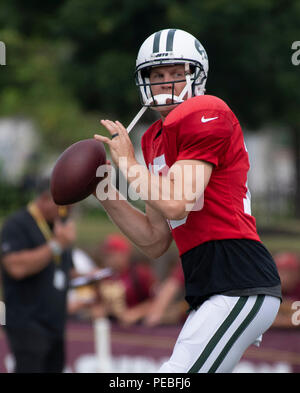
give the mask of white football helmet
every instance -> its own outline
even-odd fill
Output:
[[[191,34],[179,29],[164,29],[153,34],[145,40],[139,50],[136,62],[135,78],[140,94],[142,103],[144,107],[150,107],[157,110],[163,110],[165,106],[177,104],[183,102],[183,98],[187,93],[187,98],[204,94],[208,71],[208,58],[205,50],[199,41]],[[172,94],[162,94],[154,96],[153,95],[149,78],[149,72],[151,67],[167,65],[172,65],[175,64],[185,64],[185,80],[179,81],[169,81],[164,83],[173,83]],[[186,81],[186,85],[179,97],[174,94],[174,83]]]

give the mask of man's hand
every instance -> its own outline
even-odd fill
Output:
[[[61,223],[60,221],[56,221],[54,227],[54,240],[55,240],[64,248],[66,248],[70,246],[75,242],[76,238],[76,230],[75,223],[72,221],[68,221],[65,223]]]
[[[94,135],[95,139],[107,144],[109,147],[111,156],[113,161],[115,165],[119,166],[119,158],[126,158],[129,164],[135,164],[136,162],[134,150],[132,143],[128,135],[126,128],[118,121],[114,122],[109,120],[101,120],[101,124],[106,128],[113,137],[112,139],[101,135]]]
[[[109,145],[111,155],[113,160],[130,184],[134,183],[138,184],[138,191],[141,199],[155,209],[167,219],[172,220],[179,220],[184,219],[195,206],[198,200],[200,210],[202,207],[204,191],[210,179],[213,168],[211,163],[199,160],[177,160],[171,167],[168,172],[168,176],[161,176],[149,172],[148,168],[138,163],[135,158],[133,146],[128,135],[127,131],[123,125],[118,121],[114,122],[109,120],[100,120],[112,136],[112,139],[99,135],[94,135],[95,138]]]

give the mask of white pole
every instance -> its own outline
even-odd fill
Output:
[[[97,363],[97,371],[100,373],[107,373],[111,372],[112,367],[111,366],[112,361],[111,350],[111,342],[110,325],[110,321],[106,318],[97,318],[94,322],[95,345],[96,349]]]

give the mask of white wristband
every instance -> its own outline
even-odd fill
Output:
[[[53,255],[56,256],[60,256],[62,254],[63,250],[62,246],[55,240],[50,240],[48,243],[49,246]]]

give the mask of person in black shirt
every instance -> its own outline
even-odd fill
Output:
[[[64,333],[66,314],[66,298],[70,272],[73,267],[71,248],[76,236],[74,222],[68,220],[62,223],[59,207],[54,203],[49,190],[49,180],[44,180],[40,183],[37,198],[25,208],[15,213],[6,220],[3,226],[1,236],[1,267],[3,282],[3,292],[6,309],[6,323],[5,330],[10,348],[15,358],[16,363],[15,372],[19,373],[34,372],[62,372],[64,365]]]

